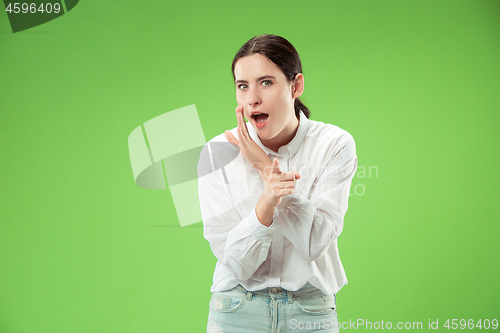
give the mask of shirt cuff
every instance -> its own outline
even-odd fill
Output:
[[[248,217],[242,220],[242,227],[246,229],[250,234],[260,241],[263,242],[270,236],[274,233],[275,228],[274,227],[274,222],[268,227],[260,223],[258,219],[255,210],[255,206]]]
[[[282,197],[282,201],[281,202],[276,208],[276,209],[282,211],[280,210],[284,209],[287,204],[293,199],[294,195],[286,195]]]

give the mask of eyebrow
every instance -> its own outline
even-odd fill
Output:
[[[255,81],[260,81],[264,79],[270,78],[277,79],[273,76],[269,75],[265,75],[260,77]],[[235,84],[240,83],[244,83],[248,84],[248,81],[244,80],[237,80],[236,79]]]

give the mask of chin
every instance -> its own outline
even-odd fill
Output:
[[[277,135],[278,134],[271,135],[273,134],[266,131],[262,132],[260,132],[257,130],[256,132],[258,133],[259,137],[260,138],[264,140],[269,140],[274,139]]]

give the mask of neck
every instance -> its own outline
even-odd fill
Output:
[[[299,125],[299,119],[294,116],[293,119],[294,121],[289,124],[275,137],[271,139],[267,140],[260,139],[263,145],[275,152],[278,152],[279,148],[289,143],[295,136],[297,132]]]

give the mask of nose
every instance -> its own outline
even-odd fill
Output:
[[[262,102],[262,101],[257,89],[250,89],[249,93],[247,97],[247,101],[249,106],[252,107],[260,105]]]

